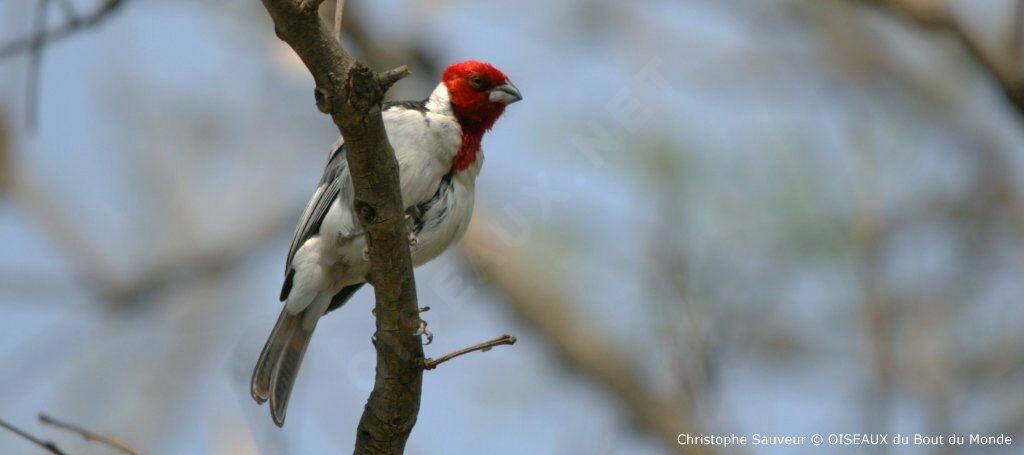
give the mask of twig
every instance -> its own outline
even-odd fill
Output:
[[[41,440],[1,419],[0,420],[0,426],[44,449],[54,455],[68,455],[58,448],[54,442]]]
[[[119,450],[124,453],[130,455],[142,455],[142,452],[125,442],[113,436],[97,434],[76,425],[59,420],[41,413],[37,416],[42,423],[79,434],[87,441],[100,443]]]
[[[431,370],[435,368],[440,364],[459,356],[476,351],[485,352],[496,346],[505,345],[514,345],[517,341],[516,337],[503,333],[500,337],[441,356],[436,360],[428,358],[423,363],[424,370]]]
[[[383,91],[387,91],[390,87],[400,80],[411,75],[411,73],[407,66],[403,65],[396,68],[380,73],[377,77],[378,83]]]
[[[69,19],[64,25],[52,30],[35,30],[32,35],[17,39],[0,46],[0,60],[30,49],[38,43],[51,43],[67,37],[79,31],[98,24],[106,18],[120,6],[126,2],[125,0],[105,0],[98,9],[90,14]]]

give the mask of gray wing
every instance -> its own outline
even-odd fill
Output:
[[[326,165],[323,176],[317,188],[305,209],[296,228],[287,257],[285,271],[286,278],[280,294],[280,300],[285,301],[291,288],[294,271],[292,265],[295,253],[308,239],[318,234],[322,223],[335,199],[340,196],[345,200],[352,200],[353,192],[347,160],[347,146],[340,138]],[[383,111],[391,109],[411,109],[425,114],[427,100],[421,101],[387,102],[383,104]],[[359,235],[358,231],[352,235]]]
[[[291,266],[296,252],[306,240],[318,234],[322,223],[328,212],[332,203],[341,195],[351,191],[350,176],[346,155],[347,149],[346,145],[342,142],[334,150],[329,159],[320,182],[317,188],[302,214],[293,236],[286,262],[286,279],[281,292],[281,300],[285,301],[291,288],[293,271]]]

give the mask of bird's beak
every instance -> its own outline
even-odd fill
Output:
[[[522,100],[522,96],[519,90],[510,82],[505,82],[507,83],[497,86],[490,90],[488,98],[492,102],[499,103],[503,105],[508,105],[516,102]]]

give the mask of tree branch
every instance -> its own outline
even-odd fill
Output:
[[[1,419],[0,420],[0,427],[4,428],[13,433],[27,440],[54,455],[67,455],[62,450],[57,447],[54,442],[42,440],[20,429]]]
[[[37,416],[42,423],[54,426],[58,428],[73,432],[78,434],[88,441],[100,443],[116,449],[128,455],[142,455],[142,452],[118,438],[111,436],[98,434],[85,429],[76,425],[58,420],[41,413]]]
[[[978,66],[990,74],[1001,89],[1006,99],[1020,115],[1024,117],[1024,68],[1016,54],[1000,47],[989,48],[979,39],[970,33],[945,2],[926,0],[857,0],[863,3],[897,15],[905,20],[924,28],[945,31],[952,34],[961,44]]]
[[[436,360],[428,358],[423,363],[423,369],[428,370],[434,369],[440,364],[459,356],[477,351],[484,352],[488,351],[496,346],[505,345],[514,345],[517,341],[516,337],[506,334],[504,334],[499,337],[479,344],[458,350],[440,357]]]
[[[355,191],[355,207],[360,221],[367,233],[371,271],[368,279],[375,291],[377,369],[374,388],[367,402],[357,430],[355,453],[401,453],[416,421],[420,402],[423,353],[421,340],[414,334],[420,322],[410,255],[404,221],[396,158],[385,132],[380,107],[384,93],[381,76],[358,62],[341,46],[317,12],[320,0],[262,0],[273,21],[276,34],[295,51],[313,76],[316,86],[314,93],[319,110],[330,115],[344,138],[348,148],[347,158]],[[382,81],[398,80],[398,75],[392,75]]]
[[[67,19],[64,25],[52,30],[40,29],[34,31],[31,35],[17,39],[0,46],[0,60],[42,45],[54,42],[72,35],[77,32],[96,25],[111,15],[117,8],[126,2],[122,0],[104,0],[100,7],[86,16],[71,16],[69,8],[65,8]]]

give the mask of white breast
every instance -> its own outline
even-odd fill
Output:
[[[404,109],[392,108],[383,113],[384,123],[391,143],[395,151],[400,170],[400,176],[403,199],[406,208],[430,199],[435,194],[440,179],[450,171],[452,160],[460,148],[462,132],[457,120],[447,111],[420,111],[413,109]],[[434,93],[427,107],[432,107],[434,99],[447,93],[442,84]]]
[[[437,257],[464,235],[472,216],[474,201],[474,189],[475,179],[479,166],[475,166],[463,171],[459,171],[447,182],[442,182],[434,199],[423,205],[425,211],[419,214],[422,221],[417,237],[417,243],[412,249],[413,262],[416,267]]]

